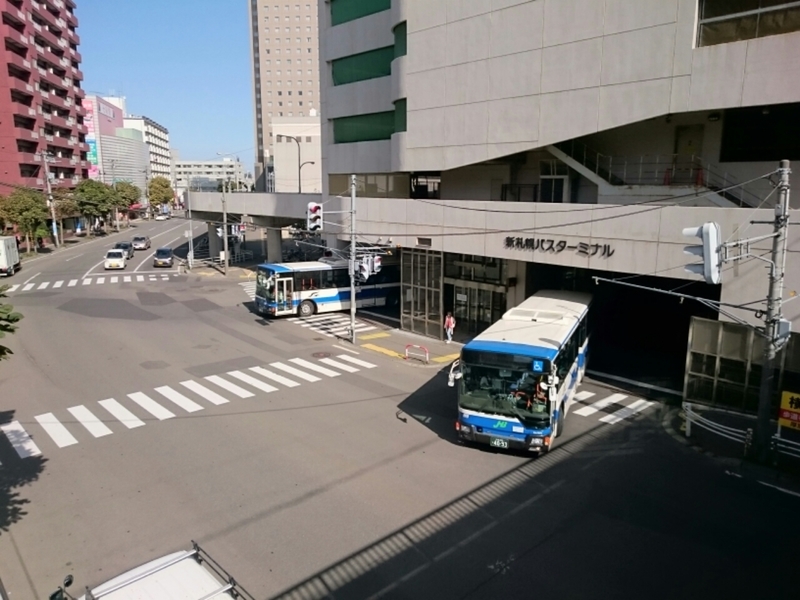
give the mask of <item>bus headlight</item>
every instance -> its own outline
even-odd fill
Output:
[[[472,432],[471,426],[467,424],[459,422],[458,424],[458,428],[461,433],[465,433],[467,434]]]
[[[530,445],[532,446],[542,446],[544,442],[543,438],[539,438],[535,437],[530,439]]]

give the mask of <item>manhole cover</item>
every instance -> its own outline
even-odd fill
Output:
[[[318,352],[312,354],[312,357],[320,359],[323,358],[328,358],[332,355],[331,354],[326,352]]]

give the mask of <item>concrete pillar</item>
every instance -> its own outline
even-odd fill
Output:
[[[267,262],[271,262],[274,263],[282,261],[282,230],[279,228],[267,228]]]
[[[509,286],[507,289],[507,305],[506,310],[516,307],[525,299],[527,263],[522,261],[508,260],[507,265],[507,275],[509,279],[516,279],[516,285],[513,287]]]
[[[214,223],[208,223],[209,254],[211,258],[219,257],[223,249],[222,239],[218,236],[217,229],[217,225]]]

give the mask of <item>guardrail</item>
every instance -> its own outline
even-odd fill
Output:
[[[778,454],[785,454],[796,458],[800,458],[800,443],[795,442],[781,438],[776,433],[771,440],[771,448],[773,455],[777,458]]]
[[[739,429],[722,425],[714,422],[701,416],[693,410],[692,404],[688,402],[683,402],[683,410],[686,420],[685,434],[687,438],[691,436],[692,426],[695,425],[715,434],[730,440],[744,444],[744,455],[747,455],[752,444],[753,434],[752,427],[745,430]]]
[[[426,364],[429,364],[429,353],[428,349],[420,345],[410,344],[405,346],[405,359],[407,360],[411,358],[422,361]]]

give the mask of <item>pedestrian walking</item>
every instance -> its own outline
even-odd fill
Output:
[[[451,343],[456,322],[451,312],[447,312],[444,323],[444,327],[446,334],[447,338],[446,343]]]

